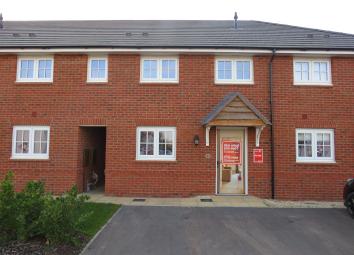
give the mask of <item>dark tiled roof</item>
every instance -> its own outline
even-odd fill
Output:
[[[137,21],[119,20],[115,21],[4,21],[4,28],[0,30],[0,48],[23,47],[96,47],[159,48],[163,47],[170,48],[206,48],[269,49],[273,48],[286,49],[350,50],[354,49],[354,35],[271,23],[256,21],[238,21],[238,28],[234,29],[234,20],[224,21],[220,20],[216,21],[161,20]]]
[[[230,103],[237,97],[252,111],[255,115],[267,125],[271,125],[271,123],[254,105],[244,96],[241,93],[237,92],[231,92],[223,98],[223,100],[219,102],[219,104],[215,106],[215,107],[202,121],[202,125],[206,125],[217,117],[218,114]]]

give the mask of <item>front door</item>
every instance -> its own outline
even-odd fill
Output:
[[[245,160],[247,155],[245,155],[245,129],[241,128],[218,128],[217,131],[218,144],[217,167],[217,190],[219,194],[245,194],[245,185],[246,181],[245,170]]]

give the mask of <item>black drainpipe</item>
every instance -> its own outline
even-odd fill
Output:
[[[273,61],[275,56],[276,50],[277,49],[273,49],[271,58],[269,62],[269,90],[270,102],[269,100],[270,106],[270,118],[271,126],[270,124],[271,134],[271,196],[273,200],[275,197],[275,170],[274,151],[274,138],[273,119],[273,75],[272,77],[273,69]]]

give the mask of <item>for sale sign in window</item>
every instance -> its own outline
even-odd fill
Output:
[[[240,165],[241,163],[242,153],[241,149],[242,151],[241,141],[233,140],[222,140],[222,163],[225,165]]]

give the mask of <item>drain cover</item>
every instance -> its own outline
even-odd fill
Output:
[[[214,201],[210,198],[201,198],[200,201],[203,202],[212,202]]]
[[[147,200],[143,198],[135,198],[134,197],[133,202],[144,202]]]

